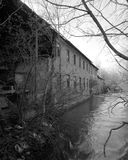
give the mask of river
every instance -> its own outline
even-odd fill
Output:
[[[111,135],[108,141],[105,146],[105,143],[109,135],[110,129],[118,127],[123,124],[121,123],[124,121],[128,121],[128,107],[123,105],[125,104],[119,102],[123,100],[122,99],[118,97],[125,97],[125,95],[115,94],[108,94],[104,95],[94,96],[95,97],[89,99],[85,102],[76,107],[75,107],[69,111],[63,116],[61,121],[63,125],[62,124],[62,128],[66,135],[70,138],[74,148],[75,148],[73,154],[72,160],[123,160],[125,159],[121,158],[127,152],[128,148],[128,125],[125,125],[119,129],[115,130],[113,130]]]

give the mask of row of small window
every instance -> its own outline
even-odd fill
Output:
[[[66,84],[66,85],[69,89],[71,86],[72,81],[73,83],[74,88],[77,88],[78,85],[80,89],[86,89],[87,88],[88,90],[89,86],[89,80],[87,79],[86,81],[85,78],[83,78],[79,77],[79,81],[77,81],[76,76],[75,76],[73,80],[71,79],[70,75],[67,75]]]
[[[91,72],[91,67],[89,67],[89,65],[86,61],[86,63],[85,62],[84,59],[82,64],[82,60],[80,56],[79,58],[79,65],[80,69],[82,67],[84,70],[85,68],[85,63],[86,64],[86,69],[87,71]],[[71,58],[70,52],[67,48],[67,62],[71,63],[69,62],[71,62],[70,56]],[[76,65],[77,57],[74,53],[73,58],[73,64]]]
[[[86,62],[86,63],[85,62],[84,59],[82,64],[82,60],[80,56],[79,58],[79,65],[80,69],[82,66],[84,70],[85,68],[85,63],[86,64],[86,70],[90,73],[92,74],[92,67],[88,65],[90,64]],[[59,57],[60,56],[61,48],[59,44],[57,44],[56,51],[56,55],[54,56]],[[67,50],[67,62],[69,62],[70,63],[71,61],[70,56],[71,58],[70,53],[69,49],[67,49]],[[75,54],[73,56],[73,64],[76,65],[77,58]],[[83,64],[83,66],[81,65]]]

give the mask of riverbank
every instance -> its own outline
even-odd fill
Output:
[[[78,97],[73,99],[75,100],[69,103],[69,104],[64,106],[65,111],[67,111],[71,110],[81,104],[86,102],[88,100],[94,96],[85,96],[87,97],[83,96],[85,97]]]
[[[17,113],[11,110],[5,115],[1,115],[1,112],[0,115],[0,154],[1,160],[43,160],[41,159],[48,160],[68,160],[69,156],[68,154],[70,151],[70,142],[68,138],[64,135],[64,133],[59,130],[59,125],[58,123],[54,123],[55,119],[51,119],[52,115],[45,116],[45,117],[41,115],[38,115],[32,119],[23,123],[24,122],[20,121]]]
[[[63,110],[60,110],[60,112],[56,111],[53,109],[54,112],[50,114],[47,114],[43,119],[40,114],[35,118],[25,122],[24,124],[18,123],[18,116],[16,121],[16,112],[14,116],[13,115],[13,111],[6,117],[0,117],[0,121],[3,126],[2,130],[0,133],[0,143],[1,147],[0,149],[1,160],[11,160],[20,158],[20,160],[41,160],[42,158],[46,160],[52,160],[50,159],[59,160],[68,160],[70,156],[71,157],[72,157],[79,152],[76,148],[76,145],[73,145],[73,138],[74,137],[69,134],[70,130],[75,137],[75,130],[80,131],[76,128],[74,131],[71,127],[69,128],[65,128],[63,122],[59,123],[57,122],[66,114],[70,114],[70,111],[74,109],[79,109],[79,105],[83,105],[90,100],[90,97],[86,98],[88,99],[83,99],[83,101],[80,101]],[[79,118],[82,118],[82,115],[75,115]],[[77,126],[74,122],[75,127],[80,127],[80,125]],[[84,111],[88,108],[84,107]],[[62,131],[59,127],[63,127]],[[55,117],[53,113],[56,113]],[[81,113],[84,114],[83,110]],[[81,120],[75,119],[76,120],[80,121]]]

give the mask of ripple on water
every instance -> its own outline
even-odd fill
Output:
[[[104,157],[103,150],[104,145],[107,138],[108,138],[109,132],[112,128],[115,128],[120,126],[122,121],[128,121],[128,108],[124,107],[123,103],[120,103],[120,99],[119,99],[117,94],[115,95],[107,96],[104,101],[105,102],[100,103],[97,109],[93,110],[88,116],[83,117],[82,124],[82,128],[83,127],[80,132],[80,135],[78,147],[79,152],[83,152],[87,154],[91,153],[91,157],[90,155],[88,159],[91,160],[116,160],[120,157],[128,150],[127,145],[128,147],[128,126],[124,126],[123,128],[113,131],[109,140],[106,146],[106,153],[107,157]],[[111,109],[113,109],[112,111],[111,113]]]

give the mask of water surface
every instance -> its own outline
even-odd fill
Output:
[[[104,151],[104,146],[107,139],[109,135],[110,130],[113,128],[119,127],[122,123],[124,121],[128,121],[128,108],[125,106],[124,108],[124,103],[121,103],[122,100],[119,98],[120,94],[108,94],[110,95],[105,95],[95,96],[95,97],[88,100],[87,102],[83,103],[66,113],[63,118],[64,128],[63,128],[65,132],[70,138],[73,144],[77,149],[76,156],[75,154],[76,159],[83,160],[117,160],[122,156],[124,155],[128,148],[128,125],[126,125],[121,128],[117,130],[114,130],[111,135],[109,140],[106,145],[105,149]],[[104,156],[104,152],[105,150],[106,157]],[[123,96],[125,95],[120,95]]]

